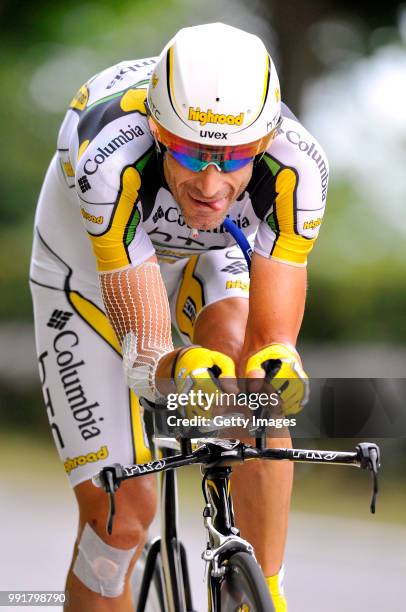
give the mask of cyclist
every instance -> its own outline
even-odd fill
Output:
[[[33,297],[39,367],[47,411],[55,441],[79,504],[79,529],[67,582],[71,610],[131,610],[129,575],[143,545],[156,508],[155,483],[147,478],[132,480],[119,490],[114,534],[105,535],[107,504],[104,493],[93,486],[90,478],[106,464],[148,461],[150,454],[138,396],[153,401],[160,397],[160,381],[168,378],[197,377],[199,371],[217,364],[222,376],[264,377],[263,362],[279,358],[283,375],[291,380],[281,395],[286,414],[300,410],[307,382],[295,345],[305,305],[307,257],[318,234],[326,198],[328,167],[323,149],[281,101],[277,71],[265,47],[258,37],[220,23],[181,29],[157,58],[121,62],[92,77],[73,98],[59,133],[57,151],[48,169],[37,208],[30,279]],[[242,535],[253,543],[279,612],[287,609],[282,587],[283,561],[293,469],[288,463],[251,462],[234,470],[233,485],[237,519]],[[226,216],[234,220],[253,244],[251,282],[241,251],[222,224]],[[171,322],[185,345],[179,349],[172,348]],[[274,445],[290,445],[287,434]]]

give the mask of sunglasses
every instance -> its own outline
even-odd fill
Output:
[[[178,152],[168,148],[168,153],[179,163],[184,167],[194,172],[199,172],[204,170],[211,164],[215,165],[218,170],[226,173],[230,173],[238,170],[246,166],[254,160],[254,157],[250,157],[241,159],[229,159],[220,161],[212,160],[202,160],[185,153]]]
[[[245,167],[254,160],[256,156],[263,154],[277,133],[282,117],[272,131],[262,138],[248,143],[230,146],[217,146],[188,140],[170,132],[155,120],[147,107],[149,125],[158,149],[163,145],[171,156],[184,167],[196,173],[206,169],[210,164],[214,164],[219,171],[230,173]]]

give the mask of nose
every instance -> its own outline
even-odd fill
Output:
[[[208,199],[214,198],[214,196],[218,195],[222,188],[223,180],[222,172],[214,165],[209,165],[203,171],[198,172],[194,181],[194,186],[200,193],[203,198]]]

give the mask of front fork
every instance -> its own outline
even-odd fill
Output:
[[[206,570],[210,574],[209,578],[221,578],[226,571],[226,567],[221,563],[232,551],[247,551],[255,557],[252,545],[247,541],[240,537],[239,531],[235,525],[232,499],[230,489],[230,476],[232,471],[231,467],[215,467],[204,470],[203,486],[206,503],[203,513],[204,523],[208,536],[207,546],[202,555],[203,560],[206,561]]]

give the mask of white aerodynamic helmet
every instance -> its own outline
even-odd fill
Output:
[[[220,23],[215,23],[181,29],[167,44],[159,57],[148,87],[147,107],[151,129],[157,141],[179,154],[214,162],[252,158],[264,151],[275,134],[281,118],[280,86],[275,67],[262,41],[256,36],[236,28]]]

